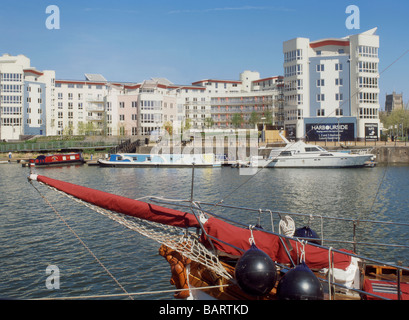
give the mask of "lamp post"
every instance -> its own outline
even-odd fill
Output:
[[[265,122],[266,118],[264,117],[261,118],[261,119],[263,122],[262,137],[262,142],[265,142]]]

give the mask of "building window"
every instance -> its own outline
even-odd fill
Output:
[[[323,109],[318,109],[317,112],[317,116],[322,116],[320,117],[325,116],[325,110]]]
[[[376,93],[374,93],[360,92],[358,98],[358,102],[361,103],[366,103],[377,104],[378,102],[378,94]]]
[[[341,93],[337,93],[335,96],[336,101],[343,101],[343,94]]]
[[[322,87],[326,84],[325,83],[324,79],[318,79],[317,82],[317,87]]]
[[[320,102],[325,101],[325,94],[318,94],[317,97],[317,102]]]
[[[367,62],[362,61],[358,62],[358,72],[376,73],[378,73],[378,63],[372,62]]]
[[[360,88],[378,88],[378,78],[368,77],[359,77],[358,80],[358,84]]]
[[[316,70],[317,72],[321,72],[325,70],[324,65],[325,64],[320,64],[316,66]]]
[[[359,57],[367,57],[378,58],[378,49],[377,47],[363,46],[358,46],[357,51]]]
[[[339,108],[338,108],[334,111],[336,111],[336,116],[343,116],[343,109]]]
[[[342,71],[343,70],[343,66],[342,63],[339,63],[335,65],[335,70],[338,71]]]
[[[342,78],[338,78],[336,79],[335,80],[335,85],[338,86],[343,86],[343,79]]]
[[[125,121],[125,115],[121,114],[123,115],[119,115],[119,120],[121,121]]]
[[[362,119],[377,119],[378,117],[378,109],[376,108],[359,108],[359,117]]]

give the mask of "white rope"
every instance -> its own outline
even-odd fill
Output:
[[[331,277],[333,274],[333,268],[331,259],[332,247],[329,247],[328,253],[328,285],[329,299],[330,301],[332,296],[331,289]]]
[[[299,240],[298,238],[298,242],[300,242],[302,247],[300,249],[301,253],[300,254],[300,260],[299,258],[300,263],[303,262],[305,262],[305,247],[306,241],[304,240]]]
[[[255,226],[253,225],[249,225],[249,228],[251,235],[249,239],[249,240],[250,245],[254,245],[252,244],[256,245],[253,233],[253,230]]]
[[[93,295],[85,296],[62,297],[52,297],[42,298],[32,299],[35,300],[74,300],[81,299],[104,298],[118,297],[129,296],[152,295],[153,295],[157,294],[178,292],[194,290],[205,290],[219,288],[227,287],[231,286],[230,284],[226,284],[224,285],[220,285],[201,287],[192,287],[184,289],[173,289],[167,290],[149,291],[132,293],[120,294]]]
[[[294,221],[289,215],[286,216],[280,220],[279,227],[279,233],[283,234],[286,236],[292,237],[294,235],[295,231],[295,225]]]

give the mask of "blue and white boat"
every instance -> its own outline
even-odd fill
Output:
[[[194,165],[196,167],[220,167],[222,162],[216,159],[215,155],[211,153],[207,154],[145,154],[119,153],[110,155],[105,159],[99,159],[98,162],[99,166],[104,167],[190,167]]]

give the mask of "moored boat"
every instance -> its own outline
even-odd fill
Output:
[[[119,153],[109,155],[109,157],[105,159],[98,159],[98,164],[102,167],[190,167],[194,165],[196,167],[220,167],[222,162],[217,160],[214,154],[131,154]]]
[[[39,167],[54,166],[77,165],[81,165],[85,163],[82,153],[67,153],[65,154],[42,155],[40,155],[34,159],[29,159],[29,161],[22,164],[22,166],[35,166]]]
[[[372,154],[359,152],[358,153],[348,152],[329,151],[317,145],[307,144],[303,141],[291,142],[281,135],[281,137],[287,145],[285,147],[272,149],[269,156],[265,159],[254,159],[251,164],[254,167],[281,168],[354,168],[374,165],[376,156]]]

